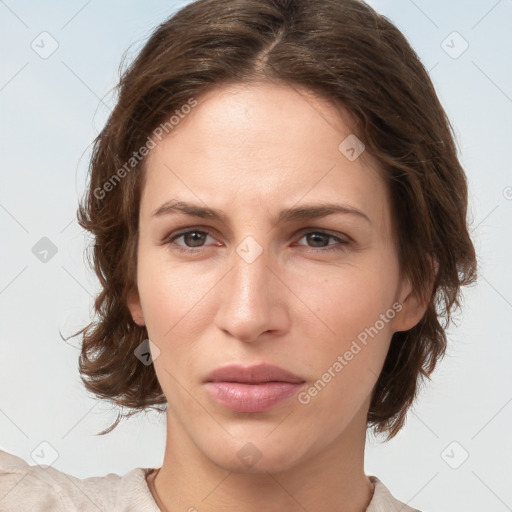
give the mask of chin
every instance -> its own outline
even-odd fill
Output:
[[[219,450],[214,453],[205,453],[215,464],[224,469],[236,473],[259,474],[274,473],[288,470],[296,464],[300,455],[296,442],[289,438],[287,443],[273,441],[266,431],[262,436],[256,436],[244,435],[243,439],[234,437],[227,445],[221,442],[215,443]]]

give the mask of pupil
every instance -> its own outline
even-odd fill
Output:
[[[310,239],[310,242],[313,238],[313,241],[314,244],[319,241],[320,241],[320,246],[322,246],[321,241],[322,243],[322,237],[326,236],[318,233],[314,233],[316,234],[311,234],[309,235]],[[316,238],[316,240],[315,242],[314,238]],[[325,242],[325,239],[324,240]]]
[[[186,239],[188,236],[188,238],[192,237],[196,239],[194,240],[193,238],[192,242],[192,246],[200,246],[201,240],[204,235],[204,234],[197,232],[191,232],[186,235]],[[200,242],[196,245],[194,245],[194,242]],[[192,236],[195,235],[195,237]]]

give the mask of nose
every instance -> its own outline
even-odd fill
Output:
[[[272,334],[276,335],[285,333],[289,328],[290,317],[286,302],[286,294],[287,288],[278,276],[276,266],[268,255],[267,251],[263,250],[253,261],[242,256],[234,250],[230,270],[221,282],[221,286],[217,289],[219,303],[215,318],[215,325],[225,333],[241,341],[248,343],[259,340],[265,334]]]

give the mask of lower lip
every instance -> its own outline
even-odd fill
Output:
[[[274,382],[269,382],[257,384],[253,384],[233,382],[207,382],[206,386],[211,395],[222,405],[239,412],[261,412],[269,410],[282,401],[296,394],[300,387],[305,383]]]

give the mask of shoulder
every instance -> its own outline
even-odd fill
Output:
[[[374,476],[368,476],[374,485],[374,492],[373,497],[368,507],[365,512],[422,512],[418,510],[410,507],[409,506],[393,497],[391,493],[380,479]]]
[[[158,511],[147,485],[145,477],[150,468],[135,468],[122,476],[112,473],[102,477],[92,477],[81,479],[69,474],[62,472],[51,466],[30,465],[21,458],[0,449],[0,511],[5,512],[31,510],[36,504],[38,512],[59,512],[113,510],[128,510],[128,503],[145,505],[140,509]]]

